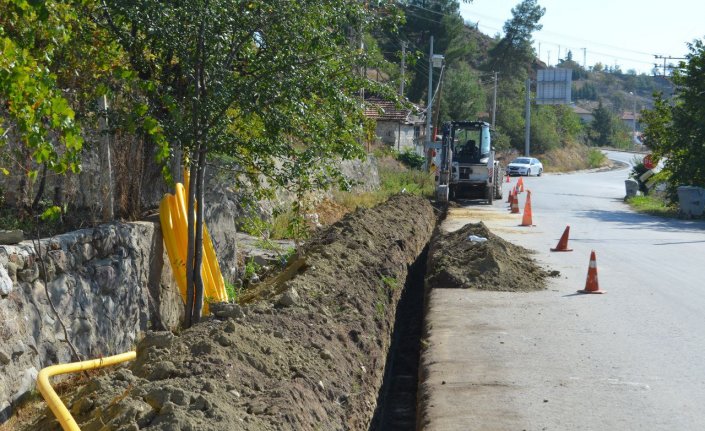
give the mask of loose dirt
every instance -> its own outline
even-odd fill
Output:
[[[396,311],[409,265],[415,261],[429,241],[436,222],[435,211],[425,199],[399,194],[377,208],[357,211],[321,232],[290,264],[287,270],[244,297],[245,304],[211,305],[215,316],[177,335],[166,332],[150,333],[137,345],[137,359],[124,368],[107,373],[62,396],[83,431],[106,430],[364,430],[369,429],[382,383]],[[59,426],[45,407],[43,415],[18,426],[19,430],[59,430]]]
[[[549,271],[541,268],[531,256],[532,252],[525,248],[510,243],[490,232],[484,223],[470,223],[451,233],[436,233],[430,246],[426,288],[463,288],[498,291],[532,291],[546,289],[546,277],[559,275],[558,271]]]

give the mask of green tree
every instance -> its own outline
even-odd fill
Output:
[[[485,109],[485,103],[486,97],[482,88],[479,83],[479,77],[477,73],[473,71],[467,63],[463,62],[457,62],[449,68],[445,75],[443,86],[440,109],[440,118],[442,122],[453,120],[473,120],[477,118],[477,114]]]
[[[593,112],[593,120],[591,124],[591,137],[596,146],[605,146],[610,145],[612,137],[615,131],[615,124],[612,113],[603,105],[602,100],[600,100],[597,108]]]
[[[655,98],[654,110],[643,111],[642,121],[646,126],[644,130],[646,142],[653,150],[654,155],[658,158],[665,158],[664,167],[665,175],[670,176],[669,187],[671,196],[675,196],[676,186],[683,185],[705,186],[705,129],[702,122],[705,117],[705,56],[705,45],[702,40],[696,40],[689,44],[689,51],[685,62],[681,63],[682,69],[675,69],[672,78],[677,90],[671,104],[659,94]]]
[[[146,109],[157,119],[150,128],[155,136],[164,135],[162,157],[179,150],[185,155],[191,170],[189,189],[186,326],[199,321],[204,298],[200,267],[203,232],[203,202],[204,172],[209,154],[218,153],[232,157],[239,173],[246,173],[255,182],[265,174],[273,184],[291,189],[301,197],[309,189],[323,186],[341,177],[331,162],[335,157],[352,158],[364,154],[356,139],[361,135],[362,111],[358,96],[361,87],[388,96],[388,89],[367,80],[357,72],[366,61],[357,41],[348,37],[353,29],[359,34],[375,23],[376,14],[363,3],[340,0],[306,0],[294,2],[287,0],[196,0],[188,2],[160,2],[153,0],[115,0],[105,4],[103,20],[129,57],[138,78],[144,85],[149,102]]]
[[[463,26],[463,21],[459,11],[459,0],[411,0],[403,3],[403,9],[405,17],[405,23],[400,29],[402,39],[408,41],[412,49],[416,51],[416,58],[420,60],[415,62],[417,71],[413,76],[407,90],[408,99],[417,102],[421,100],[427,92],[428,74],[428,55],[431,35],[434,37],[434,53],[445,53],[452,40],[457,37]],[[434,83],[439,78],[438,69],[434,69]]]
[[[64,47],[72,42],[75,27],[79,18],[70,4],[50,1],[45,2],[13,1],[1,0],[0,5],[0,104],[0,149],[6,148],[12,141],[17,144],[0,161],[0,171],[6,175],[12,170],[19,171],[32,181],[37,178],[39,165],[56,172],[79,171],[79,156],[83,143],[80,129],[75,119],[75,113],[57,83],[55,58]]]
[[[536,105],[532,108],[531,125],[531,139],[532,151],[538,153],[544,153],[560,146],[561,142],[561,137],[558,132],[558,119],[553,106],[547,105]]]
[[[504,24],[504,35],[496,45],[489,50],[490,59],[489,70],[499,71],[506,76],[515,76],[520,69],[527,70],[535,57],[532,45],[532,33],[543,28],[538,22],[545,13],[545,8],[541,7],[536,0],[523,0],[512,9],[512,18]]]

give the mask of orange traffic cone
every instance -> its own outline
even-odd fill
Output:
[[[566,227],[556,247],[557,248],[552,248],[549,250],[556,252],[564,252],[573,251],[573,249],[569,249],[568,246],[568,240],[569,236],[570,226],[566,226]]]
[[[522,177],[519,177],[518,181],[516,186],[519,192],[520,193],[524,192],[524,188],[523,179]]]
[[[508,203],[511,207],[511,203],[513,199],[513,190],[510,190],[508,194],[507,204]]]
[[[506,181],[504,182],[509,183],[511,182],[510,177],[510,176],[507,172],[506,177]]]
[[[515,190],[513,194],[513,199],[511,203],[511,213],[514,214],[518,214],[520,213],[519,206],[519,200]]]
[[[532,221],[531,197],[531,193],[528,189],[525,204],[523,217],[520,226],[533,226]]]
[[[598,282],[595,251],[593,250],[591,254],[588,272],[587,276],[586,285],[584,290],[578,290],[577,293],[590,294],[602,294],[607,292],[599,289]]]

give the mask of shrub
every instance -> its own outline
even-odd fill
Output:
[[[420,155],[413,151],[407,148],[401,153],[397,154],[396,159],[398,160],[406,166],[411,169],[421,169],[425,161],[424,156]]]

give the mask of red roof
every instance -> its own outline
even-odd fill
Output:
[[[383,100],[375,98],[366,99],[365,112],[365,116],[380,121],[392,121],[405,122],[409,121],[409,116],[413,113],[411,109],[401,108],[402,109],[397,108],[395,102]]]

